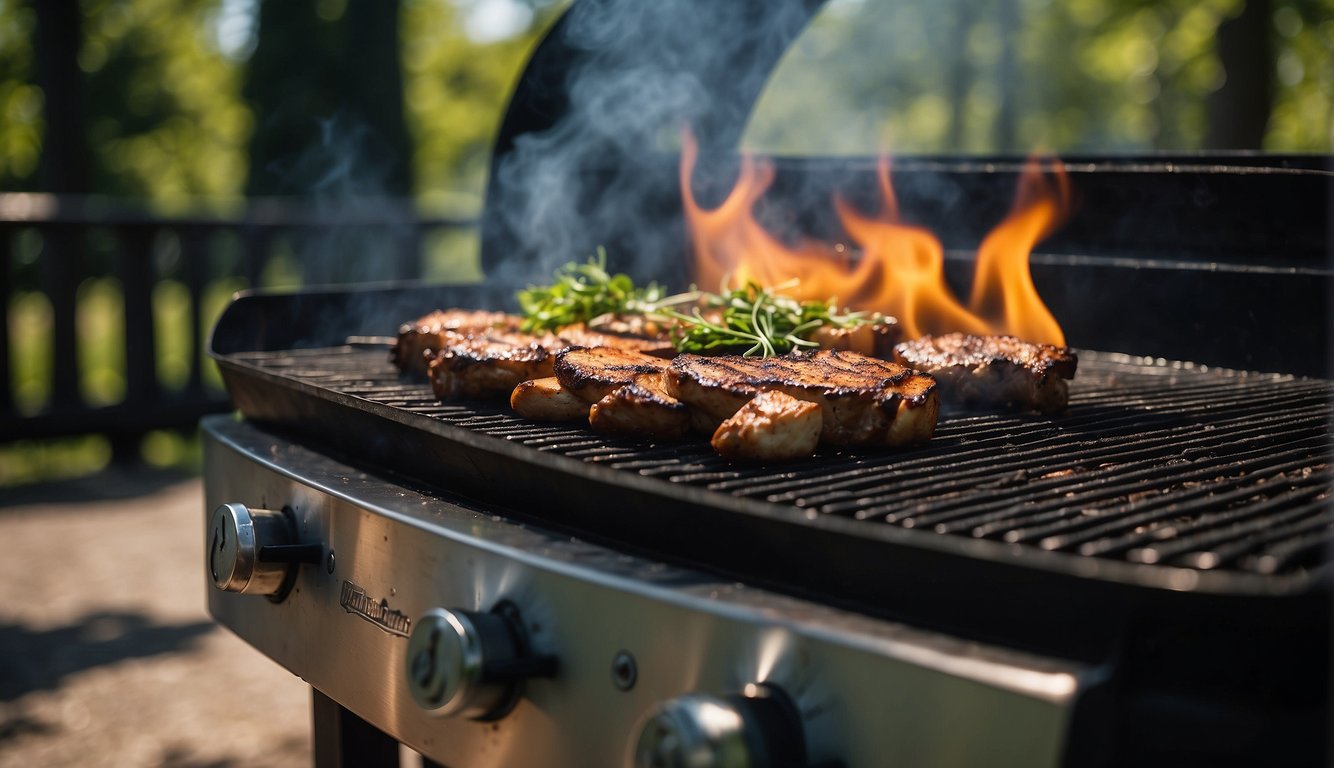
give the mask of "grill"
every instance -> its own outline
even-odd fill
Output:
[[[241,296],[219,320],[210,347],[242,419],[205,421],[212,615],[314,686],[317,753],[332,762],[390,762],[400,741],[449,765],[663,765],[693,749],[701,765],[1160,764],[1179,762],[1322,764],[1327,750],[1330,546],[1334,541],[1327,339],[1329,159],[1248,155],[1066,159],[1084,208],[1032,261],[1034,279],[1081,354],[1068,411],[1054,418],[1003,412],[944,413],[932,441],[909,450],[826,450],[794,464],[730,464],[701,441],[664,442],[609,438],[578,424],[533,424],[499,404],[437,401],[425,380],[401,375],[389,364],[385,333],[437,306],[511,310],[513,290],[553,265],[522,189],[534,181],[505,164],[570,115],[570,92],[560,84],[582,66],[634,68],[568,43],[580,7],[612,14],[628,10],[615,2],[576,4],[536,52],[500,132],[483,223],[484,286],[397,286]],[[628,151],[637,138],[592,131],[576,174],[619,193],[626,176],[644,180],[629,200],[661,225],[646,229],[596,211],[575,223],[590,242],[564,245],[648,254],[635,277],[677,284],[684,238],[675,156]],[[958,279],[980,234],[961,211],[1002,209],[1020,169],[1015,159],[920,158],[896,165],[905,217],[944,232],[948,272]],[[836,224],[801,203],[834,192],[874,208],[873,160],[783,159],[763,217],[774,230],[827,235]],[[736,138],[736,114],[695,114],[706,153]],[[758,68],[771,66],[800,23],[754,48],[732,40]],[[759,84],[738,76],[711,97],[752,101]],[[686,32],[711,39],[708,10]],[[572,193],[571,212],[597,207]]]
[[[405,382],[384,364],[384,350],[343,346],[325,349],[234,355],[231,362],[311,387],[335,404],[354,397],[370,413],[449,442],[452,431],[434,429],[431,421],[525,446],[536,451],[730,497],[786,506],[859,523],[856,535],[876,536],[865,528],[887,525],[1113,561],[1303,579],[1323,563],[1333,521],[1326,503],[1331,490],[1328,382],[1271,374],[1249,374],[1114,354],[1085,353],[1069,412],[1057,419],[999,413],[945,416],[929,445],[904,452],[825,455],[793,467],[744,467],[725,462],[701,444],[657,445],[596,435],[583,427],[540,425],[519,418],[506,408],[474,403],[440,403],[423,382]],[[385,455],[388,466],[411,465],[405,455]],[[255,409],[257,418],[278,420],[281,414]],[[734,508],[727,500],[702,502],[720,509]],[[677,504],[682,495],[664,488],[661,493]]]

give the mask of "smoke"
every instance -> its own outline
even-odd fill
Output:
[[[631,3],[620,0],[584,0],[573,5],[535,56],[534,68],[560,80],[520,84],[512,109],[528,112],[520,120],[536,123],[535,130],[502,137],[488,192],[483,259],[489,277],[519,282],[541,278],[561,263],[591,254],[599,244],[607,247],[613,267],[641,277],[681,284],[684,266],[683,229],[676,179],[680,131],[689,125],[700,139],[705,157],[734,152],[753,103],[776,62],[818,3],[702,2]]]

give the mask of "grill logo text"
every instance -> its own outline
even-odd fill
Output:
[[[408,637],[411,623],[410,618],[401,612],[389,609],[387,601],[382,599],[378,602],[367,596],[364,589],[348,581],[343,581],[341,593],[340,603],[347,612],[354,614],[372,623],[391,634]]]

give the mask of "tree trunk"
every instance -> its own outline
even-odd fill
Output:
[[[1210,96],[1207,104],[1209,124],[1205,141],[1207,149],[1260,149],[1272,109],[1275,65],[1271,32],[1272,0],[1247,0],[1240,15],[1221,23],[1217,32],[1217,53],[1226,77],[1224,84]]]
[[[38,178],[39,187],[42,191],[67,194],[84,194],[88,192],[89,173],[82,77],[77,61],[81,40],[81,18],[78,0],[33,0],[36,17],[35,51],[37,62],[37,78],[44,95],[45,124]]]

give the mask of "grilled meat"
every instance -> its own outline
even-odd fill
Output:
[[[448,338],[456,334],[464,335],[490,331],[516,331],[522,321],[520,317],[501,312],[460,309],[435,311],[414,321],[405,323],[399,328],[397,342],[391,349],[391,362],[403,371],[426,373],[430,359],[436,351],[442,348]]]
[[[661,377],[670,364],[667,360],[631,350],[606,347],[574,348],[559,353],[554,364],[555,376],[562,388],[592,405],[589,414],[590,425],[597,431],[614,434],[680,437],[688,431],[692,421],[690,409],[666,392]]]
[[[520,382],[552,376],[553,350],[566,346],[558,337],[504,332],[493,332],[465,335],[448,332],[444,344],[430,364],[428,373],[435,395],[443,401],[465,398],[490,398],[510,394]]]
[[[510,398],[511,407],[520,415],[526,418],[538,421],[567,421],[587,419],[590,414],[590,404],[562,388],[555,376],[520,382],[514,389]]]
[[[894,346],[904,339],[902,328],[895,319],[886,317],[877,322],[846,328],[825,327],[817,328],[810,338],[822,348],[856,352],[864,355],[891,360]]]
[[[593,347],[589,348],[573,348],[558,354],[554,367],[554,375],[565,389],[590,403],[597,402],[615,390],[643,376],[659,376],[671,365],[668,360],[635,351],[610,347]]]
[[[613,332],[609,330],[591,328],[584,324],[573,324],[559,329],[554,333],[569,347],[606,347],[641,352],[658,357],[669,358],[675,354],[675,350],[670,340],[662,335],[652,336]],[[631,327],[626,324],[618,324],[617,327]],[[637,327],[644,328],[643,323]]]
[[[953,333],[897,344],[894,358],[902,364],[934,377],[939,384],[942,398],[947,404],[965,407],[1002,405],[1045,413],[1056,413],[1065,409],[1068,395],[1067,380],[1074,377],[1078,359],[1071,349],[1051,345],[1028,343],[1011,336],[981,336]]]
[[[821,441],[833,445],[904,445],[926,441],[934,431],[939,405],[933,379],[897,364],[850,352],[820,350],[813,353],[766,358],[716,357],[682,354],[673,361],[666,377],[667,391],[676,398],[720,421],[728,419],[760,392],[774,390],[820,405],[822,413]]]
[[[593,404],[589,410],[589,423],[594,430],[608,434],[670,438],[680,438],[689,432],[692,421],[690,409],[665,391],[661,373],[637,375],[632,381],[617,388]]]
[[[781,391],[773,390],[760,392],[717,428],[711,440],[712,447],[724,458],[774,461],[794,459],[809,456],[817,447],[823,424],[821,407],[813,402],[797,399]]]
[[[567,349],[596,345],[597,349],[619,350],[628,355],[670,351],[672,346],[666,341],[593,332],[581,324],[565,327],[555,334],[528,334],[515,331],[493,330],[464,333],[447,330],[440,332],[438,352],[428,368],[435,394],[442,399],[483,398],[511,394],[520,382],[553,376],[552,366],[556,354]],[[650,357],[663,367],[668,363],[660,357]]]

